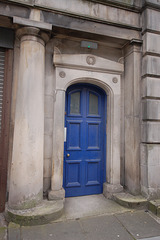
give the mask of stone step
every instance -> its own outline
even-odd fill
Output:
[[[125,207],[131,208],[142,209],[147,209],[147,205],[148,205],[147,199],[141,196],[142,195],[134,196],[128,193],[123,192],[121,193],[117,193],[113,194],[113,199],[119,204]]]
[[[5,217],[8,222],[13,222],[20,225],[40,225],[48,223],[61,217],[63,213],[64,209],[64,204],[63,200],[52,201],[44,200],[43,200],[41,204],[37,205],[35,208],[23,210],[16,210],[10,209],[6,204]]]
[[[148,202],[148,210],[150,211],[157,216],[160,217],[160,199],[156,199],[158,200],[152,200]]]

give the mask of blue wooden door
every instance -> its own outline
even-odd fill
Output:
[[[65,125],[66,129],[66,140],[64,146],[64,186],[66,193],[66,197],[78,196],[95,194],[99,194],[103,192],[103,183],[105,180],[105,151],[106,131],[105,126],[106,98],[105,93],[100,89],[91,85],[82,85],[73,85],[67,90],[66,99]]]

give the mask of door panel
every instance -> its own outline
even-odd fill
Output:
[[[87,140],[87,150],[100,150],[100,122],[95,121],[93,122],[94,121],[88,122],[87,120],[87,130],[86,134]]]
[[[66,99],[66,109],[65,124],[67,128],[67,136],[66,141],[64,145],[64,186],[66,193],[66,197],[86,195],[102,193],[103,189],[103,184],[105,177],[105,131],[105,107],[106,109],[105,100],[105,93],[101,90],[92,86],[87,84],[82,85],[78,84],[71,87],[67,90]]]
[[[66,163],[66,174],[67,172],[66,179],[66,187],[78,187],[76,186],[80,187],[81,186],[81,182],[80,178],[81,174],[81,164],[82,160],[67,160]]]
[[[74,120],[76,121],[72,120],[68,120],[67,123],[67,150],[81,150],[81,132],[82,126],[81,128],[82,121]]]
[[[101,160],[99,159],[92,159],[94,160],[90,159],[92,160],[86,160],[86,177],[87,175],[86,182],[86,186],[96,185],[100,185],[100,166]]]

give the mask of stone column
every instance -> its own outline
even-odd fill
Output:
[[[120,119],[121,103],[121,94],[120,89],[121,83],[121,79],[120,75],[114,75],[112,79],[114,86],[110,86],[112,87],[112,92],[109,92],[107,102],[108,100],[108,106],[109,112],[107,122],[108,128],[107,126],[108,133],[110,130],[110,135],[107,139],[108,144],[107,145],[107,151],[110,152],[110,156],[108,154],[108,159],[111,158],[110,159],[107,164],[107,173],[106,177],[107,177],[106,181],[103,185],[103,192],[104,196],[108,198],[112,198],[114,193],[119,193],[123,191],[123,188],[120,182],[120,124],[121,124],[119,120]]]
[[[13,145],[13,151],[11,167],[11,173],[9,191],[9,207],[13,209],[25,209],[33,207],[43,199],[43,164],[44,118],[44,80],[45,58],[45,44],[44,39],[45,35],[40,35],[40,31],[38,28],[30,27],[25,27],[17,30],[17,36],[20,40],[20,54],[19,71],[15,118],[15,123]]]
[[[65,192],[62,186],[63,186],[63,169],[64,149],[64,130],[63,132],[64,126],[64,117],[65,95],[65,91],[63,90],[58,89],[57,91],[56,89],[55,95],[54,116],[53,135],[53,148],[52,167],[52,173],[51,186],[51,190],[48,195],[49,200],[63,199],[65,195]]]
[[[137,195],[140,191],[140,171],[139,167],[140,163],[140,90],[141,68],[141,41],[137,41],[135,40],[130,43],[124,50],[125,60],[124,86],[124,100],[125,98],[124,107],[125,133],[125,185],[130,193]]]

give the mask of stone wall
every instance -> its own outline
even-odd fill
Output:
[[[133,194],[139,194],[141,190],[145,197],[152,198],[160,197],[160,180],[159,176],[160,168],[160,162],[159,158],[160,148],[160,62],[160,50],[159,46],[160,38],[160,1],[156,0],[117,0],[113,1],[109,0],[46,0],[9,0],[7,1],[0,1],[0,26],[14,29],[16,30],[25,26],[37,28],[41,31],[47,32],[50,39],[45,46],[45,66],[44,93],[45,97],[44,102],[44,133],[43,190],[46,195],[51,186],[51,178],[53,174],[52,168],[54,163],[54,138],[53,133],[56,126],[54,113],[56,104],[56,73],[53,63],[53,55],[57,48],[58,54],[73,56],[76,54],[91,54],[99,58],[124,64],[124,72],[121,76],[121,120],[121,154],[121,183]],[[15,49],[13,85],[12,112],[11,126],[14,130],[15,119],[14,118],[17,93],[16,90],[19,68],[18,63],[19,46],[15,45]],[[80,47],[81,40],[85,40],[98,42],[98,49],[85,49]],[[12,138],[10,144],[10,164],[12,156]],[[108,170],[108,177],[111,173]]]
[[[155,0],[147,0],[148,7],[145,8],[142,14],[142,23],[143,45],[142,73],[142,87],[141,91],[142,101],[142,129],[141,142],[142,140],[141,149],[141,183],[142,193],[149,198],[155,198],[160,197],[160,179],[159,175],[160,169],[160,162],[159,158],[160,154],[160,97],[160,50],[159,46],[160,36],[160,27],[159,23],[160,19],[160,3]]]

